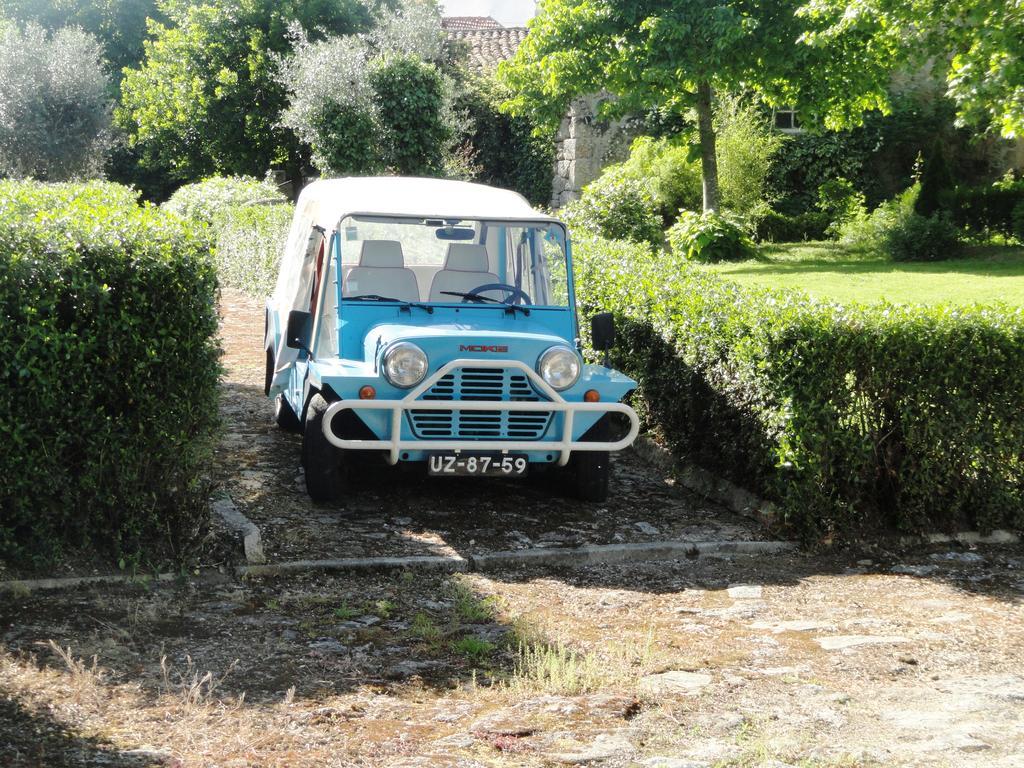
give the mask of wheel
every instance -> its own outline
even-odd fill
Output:
[[[328,407],[327,401],[317,393],[312,398],[307,408],[302,446],[302,463],[307,491],[312,499],[317,502],[335,502],[340,500],[346,488],[348,477],[344,459],[344,453],[329,442],[323,432],[323,416]]]
[[[282,394],[278,394],[274,403],[274,416],[276,424],[283,430],[291,432],[297,432],[302,430],[302,423],[288,402]]]
[[[608,498],[610,471],[610,454],[606,451],[581,451],[573,454],[570,460],[572,471],[573,488],[574,494],[578,499],[589,502],[603,502]]]

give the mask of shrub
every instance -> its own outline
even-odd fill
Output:
[[[244,176],[228,176],[226,177],[211,177],[199,182],[180,187],[162,206],[165,210],[184,218],[209,225],[214,223],[218,213],[230,207],[259,202],[283,202],[285,198],[273,183],[268,180],[260,181],[252,177]]]
[[[436,175],[442,168],[443,151],[450,137],[450,130],[445,121],[445,85],[440,71],[432,64],[423,62],[409,56],[385,59],[370,71],[369,81],[372,88],[381,128],[377,140],[382,150],[383,163],[389,171],[402,175],[425,176]]]
[[[713,262],[746,260],[754,255],[754,245],[739,222],[733,216],[712,212],[698,213],[690,211],[681,211],[678,220],[667,232],[670,249],[678,258],[690,261]]]
[[[758,241],[765,242],[797,242],[811,240],[821,240],[825,238],[831,223],[831,218],[827,213],[812,211],[791,216],[770,209],[757,222],[755,236]]]
[[[16,178],[33,177],[56,181],[100,176],[113,144],[111,129],[111,105],[108,93],[108,83],[101,60],[102,50],[95,38],[78,28],[59,29],[49,37],[39,25],[30,22],[21,31],[14,25],[0,25],[0,174]]]
[[[279,266],[294,211],[290,204],[265,205],[232,206],[219,213],[214,222],[215,241],[214,250],[219,282],[223,286],[237,289],[256,297],[267,297],[273,290],[277,279]]]
[[[204,474],[208,467],[217,420],[218,353],[215,275],[205,243],[178,219],[152,207],[140,207],[132,190],[103,182],[80,185],[0,182],[0,355],[5,360],[0,419],[6,449],[0,452],[0,551],[10,558],[53,557],[64,547],[85,546],[134,562],[158,564],[162,555],[180,556],[208,520]]]
[[[952,223],[946,214],[938,213],[928,217],[912,212],[909,216],[899,219],[897,223],[887,231],[884,245],[885,251],[893,261],[938,261],[953,258],[960,252],[959,231]]]
[[[647,184],[624,174],[605,173],[585,187],[579,199],[562,208],[561,215],[572,229],[584,229],[610,239],[623,239],[637,242],[662,243],[662,234],[660,218],[656,213],[653,197]]]
[[[818,187],[818,194],[817,207],[827,218],[826,234],[832,237],[838,236],[846,223],[864,214],[865,210],[865,197],[849,180],[840,177],[825,182]]]
[[[311,42],[300,36],[292,55],[281,59],[279,79],[288,93],[288,105],[280,121],[313,149],[312,161],[321,172],[336,174],[369,174],[385,169],[402,174],[440,175],[453,131],[450,81],[436,66],[443,58],[444,37],[436,4],[407,1],[380,8],[376,27],[370,34],[337,36]]]
[[[882,203],[870,213],[862,208],[844,221],[839,228],[839,238],[845,244],[858,249],[881,256],[887,255],[885,245],[890,231],[901,226],[906,219],[914,215],[914,207],[919,189],[919,185],[914,185],[895,198]]]
[[[699,161],[690,159],[690,148],[684,144],[663,138],[657,139],[642,135],[632,142],[629,156],[624,162],[608,166],[601,174],[620,179],[625,178],[646,184],[664,227],[670,226],[675,220],[680,209],[699,210],[702,204],[702,185]]]
[[[772,127],[757,104],[734,97],[725,96],[720,100],[716,115],[717,138],[716,143],[721,201],[723,207],[738,214],[748,220],[754,221],[768,210],[774,196],[768,194],[767,183],[773,160],[783,145],[782,135]]]
[[[647,426],[657,432],[679,456],[741,484],[778,504],[785,525],[811,542],[825,536],[853,537],[871,534],[880,528],[919,532],[934,529],[1020,527],[1024,524],[1024,376],[1024,310],[1008,307],[845,306],[816,301],[796,292],[744,289],[667,255],[636,256],[624,270],[621,250],[595,238],[581,238],[574,249],[581,312],[614,311],[621,336],[613,362],[639,381],[638,403]]]
[[[929,217],[938,212],[948,210],[949,197],[955,186],[953,177],[942,141],[937,139],[925,164],[921,178],[921,188],[914,209],[917,214],[925,217]]]
[[[549,205],[552,195],[552,169],[555,157],[553,142],[547,137],[541,138],[533,134],[534,125],[525,117],[514,117],[501,112],[498,106],[504,98],[504,90],[491,78],[470,79],[454,100],[453,110],[462,116],[457,134],[456,146],[449,149],[449,164],[467,157],[473,170],[465,176],[471,180],[519,192],[534,205]]]
[[[959,188],[953,193],[950,205],[954,222],[958,225],[979,236],[987,237],[995,233],[1008,237],[1013,236],[1013,212],[1017,205],[1024,200],[1024,181],[985,187]]]
[[[1011,215],[1011,222],[1014,235],[1020,244],[1024,244],[1024,198],[1015,205]]]

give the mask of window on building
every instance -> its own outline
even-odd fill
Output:
[[[798,133],[803,130],[797,113],[795,109],[790,107],[775,109],[774,116],[774,125],[776,129],[786,133]]]

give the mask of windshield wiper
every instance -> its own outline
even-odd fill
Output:
[[[440,291],[441,294],[461,297],[479,303],[493,303],[505,306],[507,312],[521,311],[527,316],[531,313],[529,309],[520,305],[510,304],[500,300],[478,294],[452,291]]]
[[[393,302],[401,304],[403,309],[408,309],[412,307],[417,307],[425,310],[432,315],[434,311],[433,307],[422,303],[405,301],[390,297],[387,297],[375,294],[365,294],[357,296],[346,296],[342,299],[353,301],[366,301]]]

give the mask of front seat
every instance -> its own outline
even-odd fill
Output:
[[[501,282],[496,274],[489,271],[489,257],[485,246],[479,244],[449,243],[443,269],[436,273],[431,284],[430,302],[460,302],[459,297],[442,294],[443,290],[461,293],[467,293],[483,285]]]
[[[415,275],[413,271],[405,267],[401,243],[397,241],[387,240],[364,240],[361,245],[360,257],[358,265],[350,269],[343,282],[343,297],[353,297],[375,295],[406,301],[421,301]]]

